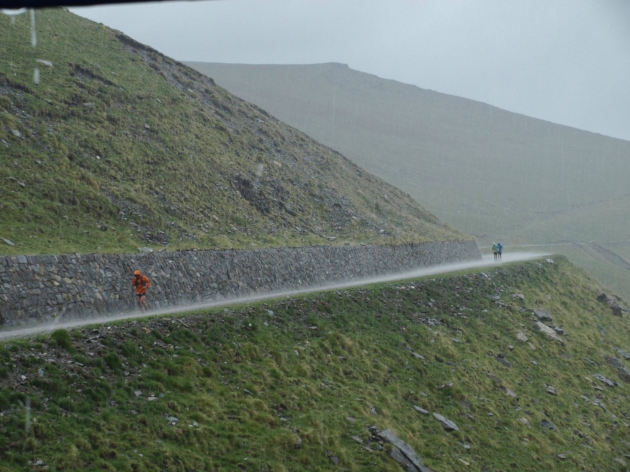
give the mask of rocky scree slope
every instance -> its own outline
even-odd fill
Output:
[[[295,245],[352,242],[390,243],[466,239],[464,235],[448,228],[406,195],[356,166],[344,157],[217,86],[213,80],[120,33],[62,10],[37,11],[36,19],[37,47],[32,47],[28,15],[0,18],[0,54],[4,59],[0,65],[0,233],[0,252],[6,254],[135,251],[140,247],[199,248]]]
[[[394,283],[286,299],[228,309],[89,327],[0,344],[0,470],[251,470],[400,470],[415,454],[425,468],[437,471],[553,470],[566,471],[626,471],[630,460],[629,358],[628,317],[616,309],[621,301],[601,293],[599,285],[561,257],[551,260],[493,268],[489,271]]]

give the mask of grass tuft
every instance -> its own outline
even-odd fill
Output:
[[[51,339],[54,344],[59,347],[66,350],[70,351],[73,349],[73,345],[72,340],[68,331],[64,329],[59,329],[54,331],[51,335]]]

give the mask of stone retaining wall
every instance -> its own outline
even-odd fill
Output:
[[[0,256],[0,325],[7,327],[38,321],[46,321],[58,316],[71,317],[84,317],[135,309],[135,297],[130,283],[133,271],[138,268],[152,280],[148,298],[151,309],[283,290],[290,290],[415,269],[419,267],[481,258],[475,241],[456,242],[439,242],[400,246],[322,246],[241,250],[212,250],[169,252],[157,252],[146,254],[107,254],[40,256]]]

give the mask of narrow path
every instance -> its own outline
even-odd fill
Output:
[[[129,319],[137,319],[146,317],[181,313],[203,309],[233,305],[328,290],[335,290],[365,285],[430,276],[469,269],[492,267],[506,263],[525,261],[544,257],[545,254],[520,252],[504,254],[501,262],[494,261],[492,256],[484,256],[482,260],[428,267],[405,272],[355,280],[346,282],[283,292],[272,292],[261,295],[246,297],[242,297],[226,300],[170,307],[163,309],[149,311],[145,313],[131,312],[109,315],[101,315],[90,318],[75,319],[64,321],[60,320],[50,323],[36,325],[22,328],[0,331],[0,340],[30,336],[63,328],[64,329],[75,328],[87,325],[94,325]]]
[[[580,244],[573,241],[558,241],[560,242],[555,242],[540,244],[510,244],[509,247],[512,248],[532,248],[541,247],[560,246]],[[479,246],[479,249],[491,249],[491,246]]]

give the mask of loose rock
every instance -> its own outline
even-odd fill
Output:
[[[14,246],[15,244],[11,241],[8,239],[1,237],[0,238],[4,243],[5,243],[10,246]]]
[[[539,320],[544,321],[552,322],[553,320],[547,311],[539,309],[533,309],[532,311],[533,313]]]
[[[459,431],[459,429],[457,425],[452,421],[437,413],[433,413],[433,417],[442,424],[442,426],[447,432],[454,431]]]
[[[584,360],[591,365],[595,366],[596,368],[598,365],[598,364],[592,360],[586,357],[584,357]]]
[[[623,358],[627,360],[630,360],[630,354],[620,349],[617,349],[617,353]]]
[[[555,430],[555,426],[551,422],[546,419],[542,419],[540,423],[541,427],[542,427],[549,430]]]
[[[597,296],[597,300],[602,303],[607,304],[610,308],[613,314],[613,315],[617,316],[622,317],[623,311],[627,311],[627,309],[621,307],[616,299],[601,292],[599,292]]]
[[[424,415],[428,415],[429,413],[428,411],[418,406],[414,405],[413,408],[418,412]]]
[[[594,378],[599,380],[606,385],[610,387],[613,387],[618,385],[617,383],[607,378],[600,374],[594,374],[593,376]]]
[[[562,344],[564,344],[564,342],[554,330],[548,326],[539,321],[538,321],[536,322],[535,323],[535,327],[540,331],[546,334],[550,337],[556,340]]]
[[[506,367],[511,368],[511,366],[510,362],[506,360],[503,356],[504,355],[498,355],[498,356],[494,358],[500,363]]]
[[[421,460],[410,446],[396,436],[391,430],[388,429],[378,434],[382,439],[388,442],[393,446],[390,452],[390,456],[400,464],[407,472],[432,472],[429,468],[425,466]]]

